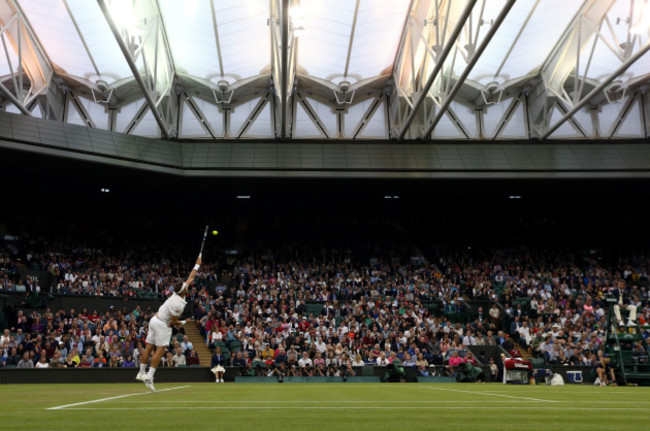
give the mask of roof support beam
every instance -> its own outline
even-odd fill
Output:
[[[31,112],[25,107],[21,101],[16,98],[16,97],[4,84],[0,83],[0,93],[8,99],[13,104],[25,115],[31,116]]]
[[[456,43],[456,40],[462,31],[468,19],[477,0],[468,0],[466,5],[459,17],[454,28],[448,38],[446,38],[446,42],[440,54],[437,56],[435,65],[421,91],[420,95],[414,104],[413,108],[402,126],[398,135],[398,139],[403,139],[425,100],[429,90],[433,84],[442,68],[446,59],[451,52]],[[441,38],[446,36],[443,30]],[[437,26],[441,25],[438,21]],[[445,27],[447,22],[446,20]]]
[[[592,56],[590,55],[586,65],[580,66],[580,58],[584,50],[590,49],[592,53],[599,36],[603,41],[607,40],[600,34],[600,29],[610,9],[617,0],[586,0],[543,64],[540,73],[540,79],[530,91],[528,108],[531,128],[531,137],[547,136],[551,118],[557,100],[561,100],[565,106],[572,106],[581,99]],[[567,81],[574,74],[573,87],[567,92],[565,85]],[[580,76],[581,68],[584,73]]]
[[[161,13],[156,0],[144,0],[131,3],[117,0],[97,0],[103,14],[146,101],[160,129],[162,136],[167,139],[178,137],[178,130],[176,121],[179,108],[175,85],[176,79],[176,73],[164,26]],[[120,24],[120,20],[113,18],[115,14],[130,13],[134,15],[136,24],[127,26]],[[131,9],[124,10],[125,5],[131,5]]]
[[[216,11],[214,3],[214,0],[210,0],[211,13],[212,17],[214,36],[215,34],[215,40],[217,51],[219,66],[220,76],[223,77],[224,75],[223,63],[222,59],[221,46],[218,29]]]
[[[298,103],[302,105],[305,111],[311,119],[312,121],[326,138],[330,138],[326,128],[318,115],[311,105],[300,93],[295,93],[298,99]]]
[[[549,127],[547,131],[539,138],[543,140],[547,138],[556,130],[591,100],[595,96],[605,90],[606,87],[622,74],[641,57],[650,50],[650,42],[647,42],[643,47],[636,52],[624,62],[611,74],[576,104],[566,113],[556,123]]]
[[[516,0],[508,0],[497,17],[481,43],[472,56],[460,77],[456,81],[453,87],[438,110],[436,115],[429,125],[423,136],[429,136],[449,107],[454,97],[461,88],[473,68],[480,58],[482,54],[516,2]]]
[[[0,35],[6,56],[9,50],[7,44],[11,45],[17,57],[18,68],[15,70],[8,56],[7,58],[11,74],[15,77],[10,88],[3,84],[0,88],[0,92],[10,100],[24,114],[29,115],[29,109],[38,98],[44,118],[59,121],[63,121],[65,102],[65,86],[55,73],[51,62],[22,11],[15,0],[0,0]],[[25,88],[24,76],[29,79],[29,87]]]
[[[360,0],[356,0],[355,10],[351,29],[347,53],[345,66],[344,73],[344,77],[347,78],[348,74],[349,65],[350,61],[356,28],[356,26],[359,12]]]
[[[280,111],[275,116],[279,123],[275,127],[277,139],[284,140],[291,137],[291,123],[292,116],[289,111],[292,105],[290,98],[292,93],[295,75],[296,55],[296,40],[293,25],[288,11],[295,0],[271,0],[270,20],[271,34],[272,75],[276,96],[276,109]]]

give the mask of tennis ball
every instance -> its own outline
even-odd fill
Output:
[[[217,230],[213,230],[212,233],[212,235],[216,235],[214,236],[218,235],[218,231]]]

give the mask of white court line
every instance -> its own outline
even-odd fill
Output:
[[[413,403],[427,404],[448,403],[484,403],[488,402],[497,403],[528,403],[539,402],[532,400],[487,400],[464,400],[460,401],[448,400],[361,400],[341,400],[335,401],[329,400],[325,401],[305,400],[290,400],[274,401],[262,400],[258,401],[246,400],[182,400],[178,401],[162,400],[153,400],[149,401],[129,401],[129,403],[184,403],[199,404],[203,403],[228,404],[244,403],[253,404],[279,404],[296,403],[305,404],[309,403],[326,404],[378,404]]]
[[[381,410],[386,411],[398,409],[399,410],[466,410],[467,406],[394,406],[387,410],[387,406],[306,406],[302,407],[298,406],[182,406],[158,407],[155,406],[151,407],[103,407],[87,408],[83,407],[67,409],[71,411],[124,411],[137,410],[141,411],[160,410],[249,410],[338,410],[344,409],[351,410]],[[590,411],[600,410],[623,411],[641,411],[648,412],[648,408],[642,407],[637,408],[631,407],[571,407],[537,406],[534,410],[573,411],[579,410]],[[521,410],[521,406],[501,406],[500,409],[511,410]],[[495,406],[476,406],[471,409],[487,409],[494,410]]]
[[[356,400],[326,401],[293,400],[273,401],[264,400],[262,401],[237,400],[227,401],[229,400],[165,400],[127,401],[131,404],[138,403],[146,404],[155,403],[160,403],[177,404],[181,403],[198,404],[236,404],[240,403],[255,404],[282,404],[284,405],[294,403],[306,404],[310,403],[325,404],[388,404],[392,405],[397,403],[410,404],[440,404],[451,403],[455,404],[460,403],[473,404],[498,403],[499,405],[505,403],[536,403],[540,401],[533,399],[523,399],[521,400],[391,400],[387,401],[383,400],[368,400],[364,401]],[[640,401],[636,400],[626,401],[611,401],[567,400],[563,402],[589,404],[650,404],[650,401]],[[555,403],[561,401],[551,401]]]
[[[185,386],[181,386],[172,388],[164,389],[153,392],[146,392],[130,394],[111,397],[88,401],[70,404],[53,407],[48,408],[45,410],[57,410],[64,409],[70,407],[88,404],[101,402],[111,400],[124,398],[134,396],[149,394],[168,391],[190,387],[189,384]]]
[[[501,397],[517,399],[530,400],[535,401],[555,403],[559,401],[551,400],[539,399],[535,398],[514,396],[510,395],[505,395],[494,393],[479,392],[458,390],[442,388],[435,387],[421,386],[417,386],[426,389],[445,391],[464,393]]]

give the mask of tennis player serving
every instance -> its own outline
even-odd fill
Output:
[[[202,262],[200,254],[195,265],[188,278],[185,282],[179,281],[174,287],[174,291],[159,309],[157,313],[150,319],[148,333],[146,339],[147,345],[143,353],[140,357],[140,369],[136,377],[137,380],[143,381],[149,390],[155,391],[153,381],[156,370],[166,349],[169,344],[172,333],[172,326],[184,326],[187,321],[178,319],[183,312],[186,305],[185,298],[189,287],[192,283]],[[148,360],[155,347],[155,351],[151,359],[151,363],[148,372],[146,370]]]

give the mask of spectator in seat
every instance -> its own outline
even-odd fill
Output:
[[[186,358],[184,354],[183,353],[181,346],[180,345],[175,348],[175,353],[172,358],[175,367],[183,366],[187,365]]]
[[[452,355],[449,359],[449,371],[451,376],[457,377],[459,368],[464,362],[464,358],[460,357],[457,351],[452,351]]]
[[[88,359],[87,355],[83,354],[80,360],[80,362],[78,368],[91,368],[92,366],[92,362]]]
[[[364,366],[365,364],[361,355],[358,351],[355,356],[355,358],[352,364],[354,367]]]
[[[199,358],[195,349],[191,349],[191,350],[187,358],[186,362],[188,366],[196,365],[200,365],[200,363]]]
[[[240,370],[245,368],[247,364],[247,360],[243,357],[243,353],[240,351],[236,353],[235,357],[232,362],[232,366],[240,368]],[[279,356],[280,358],[280,355],[279,355],[277,356],[276,357],[276,364]]]
[[[41,355],[38,361],[35,366],[35,368],[49,368],[49,364],[45,355]]]
[[[294,353],[290,353],[287,360],[287,367],[286,365],[288,375],[291,376],[299,376],[300,372],[297,359],[296,360],[296,356]]]
[[[314,369],[314,375],[321,376],[325,376],[326,374],[325,360],[322,356],[321,352],[317,350],[315,357],[313,361]],[[361,361],[361,365],[363,365],[363,361]],[[354,366],[354,363],[351,364]]]
[[[494,303],[490,309],[489,312],[490,317],[492,324],[493,324],[497,327],[501,326],[500,325],[501,319],[501,312],[496,303]]]
[[[303,352],[302,355],[301,359],[298,361],[298,365],[302,376],[313,376],[313,361],[309,357],[307,352]]]
[[[431,375],[429,370],[423,365],[420,365],[417,369],[419,377],[420,376],[427,377]]]

